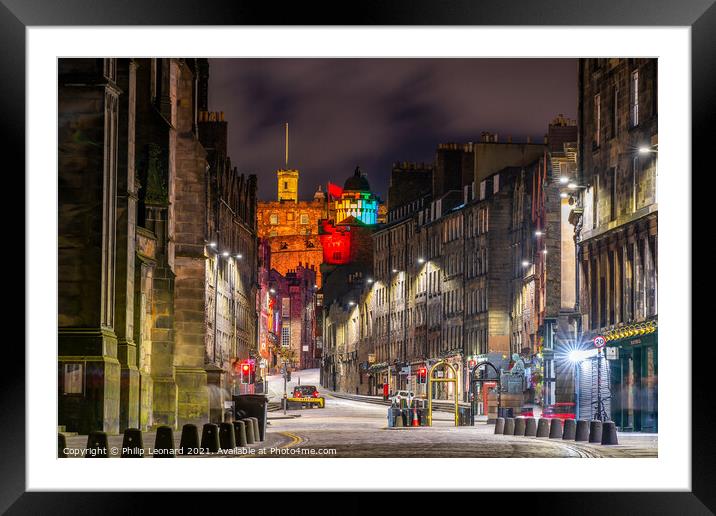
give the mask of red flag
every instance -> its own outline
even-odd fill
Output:
[[[343,190],[341,187],[330,182],[328,182],[328,188],[327,186],[329,198],[338,199],[342,196]]]

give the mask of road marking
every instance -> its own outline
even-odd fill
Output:
[[[288,448],[299,444],[303,442],[303,439],[297,435],[294,434],[289,432],[279,432],[280,434],[290,438],[291,440],[292,441],[284,445],[279,446],[279,448]]]

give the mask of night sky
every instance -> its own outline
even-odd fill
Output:
[[[482,131],[496,132],[502,142],[511,134],[514,141],[524,141],[528,135],[541,142],[549,123],[558,113],[574,119],[577,112],[577,59],[265,59],[210,59],[209,110],[224,111],[229,130],[229,156],[240,172],[258,174],[260,200],[273,200],[276,196],[276,169],[284,166],[284,123],[288,121],[290,130],[289,167],[300,169],[299,192],[301,199],[310,199],[317,186],[330,180],[341,185],[358,164],[368,176],[372,190],[385,199],[391,166],[394,161],[432,162],[438,143],[478,141]]]

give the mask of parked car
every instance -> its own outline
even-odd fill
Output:
[[[325,398],[321,397],[315,385],[300,385],[294,387],[292,397],[288,399],[289,408],[311,408],[316,407],[321,408],[325,408]]]
[[[319,398],[319,393],[314,385],[299,385],[294,387],[293,394],[293,398]]]
[[[575,419],[576,415],[576,406],[574,402],[562,402],[549,405],[545,407],[542,413],[542,417],[547,418],[558,418],[563,420],[568,419]]]
[[[534,417],[534,407],[530,406],[524,406],[526,407],[522,407],[520,414],[521,417]]]

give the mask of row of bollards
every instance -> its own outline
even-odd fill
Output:
[[[217,424],[209,423],[203,425],[200,439],[197,426],[193,424],[185,424],[182,428],[179,449],[175,448],[173,429],[169,426],[159,426],[156,431],[155,442],[152,457],[157,458],[170,458],[179,455],[191,456],[217,452],[221,450],[232,450],[262,441],[258,418],[254,417],[247,417],[236,421]],[[121,450],[117,450],[121,458],[141,458],[145,456],[142,431],[138,429],[129,428],[124,432]],[[85,451],[83,456],[90,458],[104,458],[109,457],[108,435],[104,432],[98,431],[89,433]],[[65,435],[60,433],[58,437],[58,458],[67,458],[67,445]]]
[[[527,418],[523,417],[511,418],[504,418],[500,417],[496,420],[494,433],[496,434],[568,440],[583,441],[605,445],[618,445],[616,426],[613,421],[581,420],[567,419],[563,421],[558,418]]]

